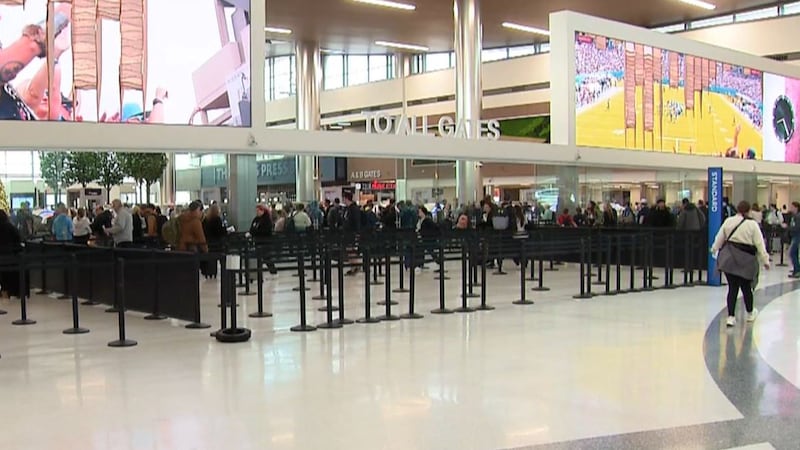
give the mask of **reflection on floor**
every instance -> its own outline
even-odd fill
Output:
[[[419,449],[592,448],[797,448],[800,413],[797,310],[800,296],[781,270],[768,273],[758,297],[763,313],[754,326],[720,327],[723,291],[705,286],[576,301],[578,273],[574,266],[545,274],[546,293],[527,292],[535,306],[512,305],[520,297],[519,272],[489,277],[487,294],[496,311],[442,316],[428,314],[438,303],[438,283],[428,271],[417,279],[417,310],[427,316],[423,320],[349,326],[343,329],[300,334],[287,331],[298,322],[297,278],[283,274],[266,282],[267,306],[274,318],[252,320],[245,315],[255,309],[255,297],[239,297],[241,320],[254,331],[252,341],[227,346],[209,338],[207,330],[185,330],[179,322],[149,322],[130,312],[127,334],[140,342],[136,348],[112,349],[105,344],[116,337],[116,318],[99,307],[81,307],[81,322],[93,331],[89,335],[63,336],[60,331],[70,325],[70,303],[42,297],[33,298],[29,314],[40,323],[22,328],[9,325],[18,315],[17,304],[0,303],[11,314],[0,318],[0,395],[7,407],[0,410],[1,449],[263,449],[361,448]],[[218,326],[218,284],[213,281],[203,281],[203,320]],[[347,317],[363,316],[363,279],[346,279]],[[460,302],[460,267],[452,265],[446,287],[448,307]],[[324,314],[316,311],[322,302],[308,301],[310,322],[324,322]],[[372,303],[384,299],[384,286],[373,287]],[[407,308],[407,294],[394,294],[401,309]],[[382,307],[373,304],[373,314],[382,314]]]

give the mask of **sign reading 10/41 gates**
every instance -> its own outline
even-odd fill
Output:
[[[366,121],[366,130],[367,134],[398,135],[406,136],[413,135],[461,138],[465,139],[470,137],[470,120],[457,120],[449,116],[441,116],[437,123],[431,123],[428,116],[417,117],[393,116],[383,113],[365,113]],[[500,139],[500,125],[498,120],[479,120],[477,126],[478,138],[496,140]],[[422,127],[417,126],[419,118]]]

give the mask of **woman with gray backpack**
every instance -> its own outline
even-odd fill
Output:
[[[737,207],[737,214],[726,219],[716,236],[711,249],[712,254],[717,255],[717,270],[725,274],[728,284],[727,304],[728,316],[725,324],[730,328],[736,325],[735,311],[739,290],[743,295],[747,314],[747,322],[754,322],[759,311],[754,307],[754,286],[758,279],[760,266],[770,269],[769,258],[759,225],[749,217],[751,206],[747,201],[741,201]]]

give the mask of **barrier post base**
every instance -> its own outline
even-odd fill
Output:
[[[513,301],[512,304],[517,305],[533,305],[534,303],[533,301],[529,300],[515,300],[517,301]]]
[[[250,339],[252,333],[250,329],[244,328],[227,328],[219,331],[215,334],[215,338],[220,342],[227,343],[233,343],[244,342]]]
[[[311,296],[311,300],[318,301],[323,301],[327,299],[327,296],[323,295],[316,295],[312,297]]]
[[[420,314],[416,313],[411,314],[407,313],[400,315],[401,320],[402,319],[409,319],[413,320],[418,319],[422,319],[424,316]]]
[[[531,289],[531,291],[538,292],[546,292],[550,291],[550,288],[544,287],[535,287]]]
[[[257,292],[249,292],[243,291],[238,293],[238,296],[253,296],[257,295]]]
[[[641,289],[641,292],[652,292],[656,290],[656,289],[657,288],[648,286]]]
[[[108,313],[119,313],[119,311],[117,308],[113,307],[109,307],[103,312]]]
[[[26,319],[19,319],[12,322],[13,325],[23,326],[26,325],[31,325],[36,324],[36,320]]]
[[[445,308],[439,308],[431,311],[431,314],[452,314],[453,312],[452,310]]]
[[[572,298],[575,299],[590,299],[594,297],[593,295],[589,293],[584,293],[586,294],[578,294],[573,296]]]
[[[334,320],[334,323],[345,325],[350,325],[355,323],[353,320],[345,318],[341,319],[338,319]]]
[[[466,296],[468,298],[479,298],[480,296],[480,294],[474,293],[467,293]]]
[[[184,327],[187,329],[207,329],[211,327],[211,325],[209,324],[204,323],[200,322],[195,322],[188,324]]]
[[[263,312],[253,312],[255,313],[250,313],[248,316],[252,318],[266,318],[273,317],[273,313]]]
[[[111,347],[117,348],[124,347],[130,347],[137,346],[138,342],[134,340],[129,339],[125,339],[123,340],[117,340],[109,342],[108,341],[108,346]]]
[[[317,325],[317,328],[322,329],[335,329],[342,328],[344,324],[336,322],[335,320],[331,322],[327,322],[320,324]]]
[[[317,311],[322,312],[326,312],[330,309],[326,306],[322,306],[322,307],[317,308]],[[338,306],[333,305],[332,307],[331,305],[330,311],[334,312],[339,311],[339,310]]]
[[[488,305],[483,305],[476,307],[476,310],[481,311],[491,311],[496,309],[495,307]]]
[[[390,315],[381,315],[383,316],[379,316],[376,318],[380,321],[397,321],[401,319],[401,317],[400,316]]]
[[[0,315],[6,315],[7,313],[8,312],[4,310],[0,310]]]
[[[612,291],[605,293],[605,292],[600,294],[600,295],[607,296],[616,296],[623,292],[621,291]]]
[[[37,295],[49,295],[50,293],[50,291],[42,289],[34,293]]]
[[[294,332],[311,332],[316,330],[316,327],[309,325],[299,325],[292,327],[290,330]]]
[[[411,292],[407,289],[402,289],[398,288],[391,291],[394,293],[406,293]]]
[[[453,310],[456,313],[472,313],[476,311],[476,309],[471,307],[460,307]]]
[[[160,314],[151,314],[149,315],[144,317],[144,320],[154,321],[159,320],[166,320],[168,317],[166,315]]]
[[[300,287],[295,287],[291,289],[294,292],[298,292],[300,291]],[[305,291],[309,291],[311,290],[308,286],[307,288],[306,286]]]
[[[508,275],[508,273],[504,271],[496,271],[492,273],[492,275],[497,276],[501,276]]]
[[[70,335],[81,334],[85,334],[90,332],[90,330],[86,328],[78,327],[77,328],[73,327],[73,328],[66,329],[62,331],[63,334]]]
[[[364,317],[359,319],[358,320],[357,318],[356,323],[363,324],[371,324],[380,323],[380,319],[375,317],[371,317],[367,318],[368,317]]]
[[[376,302],[379,305],[386,305],[386,301],[384,300]],[[399,303],[393,300],[388,303],[391,305],[398,305]]]
[[[86,306],[95,306],[101,304],[99,303],[91,300],[87,300],[82,302],[79,304]]]

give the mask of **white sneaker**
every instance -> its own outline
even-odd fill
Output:
[[[736,318],[733,316],[729,316],[726,321],[726,326],[729,327],[734,327],[736,324]]]
[[[747,322],[750,323],[754,322],[756,319],[759,313],[758,309],[756,308],[754,308],[752,312],[747,315]]]

